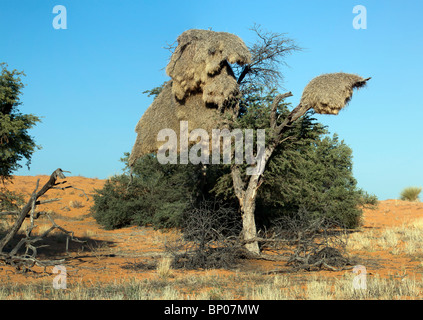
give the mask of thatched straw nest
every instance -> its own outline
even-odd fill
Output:
[[[172,81],[169,81],[165,86],[162,91],[153,102],[140,119],[135,129],[137,137],[130,156],[129,163],[132,166],[137,159],[146,154],[152,153],[156,153],[165,142],[156,140],[160,130],[168,128],[174,130],[177,136],[179,147],[180,129],[180,121],[188,121],[188,132],[197,128],[201,128],[209,132],[211,138],[211,130],[217,127],[220,117],[219,111],[215,108],[207,108],[202,99],[201,95],[192,95],[186,98],[183,105],[178,102],[172,92]]]
[[[227,102],[236,96],[238,92],[238,85],[229,64],[237,63],[241,65],[251,62],[251,54],[242,40],[233,34],[206,30],[189,30],[178,36],[178,44],[165,71],[173,79],[167,83],[162,91],[146,111],[138,123],[135,130],[138,135],[129,160],[130,166],[134,164],[135,160],[148,153],[155,153],[165,142],[157,141],[157,135],[160,130],[168,128],[174,130],[177,135],[179,144],[180,121],[188,121],[188,131],[198,128],[206,130],[211,138],[211,130],[218,127],[222,120],[220,110],[227,106]]]
[[[172,90],[178,100],[182,100],[194,92],[203,92],[203,100],[208,103],[213,103],[221,107],[227,100],[236,95],[238,87],[236,80],[233,75],[228,63],[243,65],[251,62],[251,54],[242,40],[238,36],[228,33],[193,29],[184,32],[178,38],[178,45],[174,52],[166,69],[167,74],[174,80]]]
[[[313,108],[317,113],[324,114],[332,114],[337,115],[341,109],[347,105],[351,98],[353,93],[353,89],[363,87],[370,78],[364,79],[358,75],[345,73],[332,73],[321,75],[311,80],[304,90],[301,100],[301,105]]]

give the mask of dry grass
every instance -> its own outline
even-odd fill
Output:
[[[167,277],[160,277],[156,279],[146,279],[142,280],[135,278],[117,280],[109,284],[100,283],[68,282],[67,290],[54,290],[50,281],[45,279],[38,282],[21,285],[15,284],[6,284],[0,287],[0,300],[24,300],[28,299],[73,300],[111,299],[116,300],[179,300],[183,299],[200,300],[232,300],[241,298],[252,300],[355,300],[367,299],[384,300],[411,299],[422,299],[423,282],[415,278],[397,274],[386,279],[378,276],[367,277],[367,289],[354,288],[353,281],[356,275],[351,272],[346,272],[343,276],[333,279],[317,275],[301,281],[296,281],[286,275],[268,276],[261,276],[249,273],[241,273],[228,277],[217,276],[213,272],[203,275],[192,275],[188,277],[182,276],[171,279]],[[237,286],[232,285],[237,282]]]
[[[367,232],[356,232],[350,235],[350,236],[347,243],[347,251],[364,251],[371,252],[375,250],[375,245],[374,247],[375,242],[377,239],[377,237],[373,231],[369,231]]]
[[[395,252],[397,254],[405,253],[410,256],[423,256],[423,250],[422,246],[423,240],[423,219],[420,219],[408,224],[404,224],[399,227],[393,228],[392,231],[396,233],[399,238],[401,242],[401,245],[397,246]]]
[[[399,238],[397,232],[391,229],[387,229],[382,232],[381,236],[378,240],[378,243],[381,248],[385,250],[390,250],[396,248],[399,242]]]
[[[392,254],[397,255],[405,254],[414,257],[416,256],[423,257],[423,249],[422,245],[423,241],[423,219],[419,219],[409,223],[395,227],[387,228],[379,232],[376,231],[358,232],[351,235],[348,241],[348,251],[359,251],[374,252],[380,250],[387,251]]]
[[[266,284],[256,288],[251,292],[247,292],[247,298],[254,299],[270,299],[283,300],[287,299],[322,300],[352,300],[371,299],[382,300],[405,299],[422,299],[423,284],[421,280],[417,280],[414,278],[402,278],[383,279],[376,275],[375,277],[367,277],[367,289],[354,288],[353,284],[354,274],[350,273],[346,273],[343,277],[332,281],[322,277],[315,276],[308,280],[303,284],[294,283],[290,286],[284,289],[274,283]]]
[[[84,233],[84,237],[88,238],[92,238],[98,236],[98,232],[95,230],[87,229]]]
[[[0,231],[9,230],[12,225],[13,225],[13,221],[8,217],[1,217],[0,220]]]
[[[419,197],[420,192],[421,194],[422,188],[423,187],[408,187],[404,189],[403,189],[400,194],[400,199],[406,201],[418,202],[420,200]]]
[[[261,272],[279,268],[269,262],[253,261],[240,265],[239,270],[203,270],[189,271],[167,268],[165,260],[162,267],[156,266],[164,252],[163,248],[165,243],[177,239],[180,235],[175,232],[157,232],[147,228],[132,228],[116,231],[103,231],[97,227],[92,229],[98,233],[99,244],[93,251],[87,250],[75,252],[69,251],[78,259],[70,259],[65,263],[69,274],[66,290],[54,290],[51,283],[55,276],[36,268],[37,274],[19,275],[8,271],[7,266],[0,266],[0,277],[2,281],[0,288],[0,299],[57,299],[81,300],[106,299],[136,300],[167,299],[177,300],[182,299],[226,299],[230,300],[251,299],[325,299],[329,300],[342,299],[422,299],[423,283],[421,279],[423,267],[423,250],[421,245],[423,238],[423,219],[415,219],[422,216],[422,205],[417,203],[408,203],[398,200],[381,207],[377,212],[366,212],[366,222],[362,231],[351,234],[348,243],[348,251],[352,258],[361,257],[365,260],[359,262],[367,267],[367,289],[355,289],[352,285],[356,275],[350,270],[339,272],[297,272],[266,275]],[[66,225],[77,234],[82,234],[94,225],[90,222],[73,224],[73,219],[66,221]],[[149,263],[150,268],[120,270],[120,267],[134,260],[133,255],[137,257],[136,262]],[[35,221],[38,226],[33,233],[34,237],[50,225],[44,216]],[[9,218],[0,220],[5,224],[10,226],[14,219]],[[55,203],[50,208],[58,213],[60,204]],[[54,235],[48,244],[60,239],[59,235]],[[71,199],[69,196],[64,203],[68,204]],[[60,244],[61,251],[65,246]],[[282,269],[286,266],[281,262]]]
[[[73,200],[69,202],[69,207],[79,209],[77,208],[82,208],[85,206],[81,203],[83,202],[77,201],[75,201]]]
[[[157,265],[157,273],[160,279],[166,279],[173,276],[173,271],[171,267],[172,262],[172,258],[167,256],[163,257],[162,258]]]

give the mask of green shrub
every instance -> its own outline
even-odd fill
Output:
[[[362,214],[361,206],[368,204],[376,204],[377,200],[375,196],[369,195],[362,190],[357,188],[357,183],[352,173],[352,150],[342,141],[335,134],[333,137],[326,136],[296,150],[282,150],[276,154],[269,165],[267,178],[259,192],[259,201],[257,210],[262,212],[261,217],[265,222],[281,216],[294,215],[300,210],[307,210],[312,218],[324,217],[336,221],[349,228],[354,228],[360,225]]]
[[[191,165],[161,165],[154,156],[148,155],[138,160],[133,171],[133,177],[132,182],[129,174],[117,175],[107,180],[102,190],[96,190],[94,197],[94,204],[91,208],[91,212],[99,224],[103,225],[107,229],[113,229],[133,225],[152,225],[157,228],[165,228],[179,226],[181,221],[183,212],[190,204],[198,189],[199,179],[198,168]],[[122,160],[127,163],[127,157]]]
[[[0,212],[3,211],[16,211],[25,203],[24,198],[24,196],[25,195],[10,191],[4,187],[0,187]]]
[[[289,132],[290,137],[275,150],[267,165],[263,175],[263,181],[258,191],[255,215],[258,228],[270,227],[276,219],[285,216],[292,216],[297,214],[299,210],[307,210],[312,218],[324,217],[336,221],[349,228],[355,228],[361,223],[362,211],[362,206],[368,204],[373,205],[377,204],[377,198],[358,188],[352,170],[352,149],[339,139],[337,135],[329,136],[327,130],[312,117],[314,113],[308,112],[302,119],[294,124]],[[269,128],[267,112],[268,104],[260,99],[256,105],[250,106],[249,113],[242,118],[241,128]],[[220,178],[213,190],[219,195],[229,199],[234,199],[232,180],[229,173]],[[282,118],[288,114],[287,106],[281,105],[280,113]]]
[[[255,216],[258,229],[272,226],[272,222],[281,217],[295,215],[301,210],[306,210],[313,219],[323,217],[336,221],[349,228],[355,228],[361,223],[362,205],[378,203],[376,197],[368,194],[359,188],[352,172],[352,150],[335,135],[329,137],[327,130],[312,117],[313,113],[309,112],[294,124],[286,137],[286,141],[280,145],[269,160],[257,196]],[[126,174],[114,177],[107,182],[103,189],[98,191],[92,211],[98,222],[108,228],[116,228],[133,224],[140,225],[151,224],[158,228],[180,226],[184,212],[206,200],[216,200],[236,210],[239,209],[239,202],[234,193],[230,165],[161,165],[152,154],[138,160],[133,170],[134,180],[128,188],[130,177]],[[248,112],[242,117],[236,127],[256,129],[269,128],[269,119],[272,97],[259,95],[249,102]],[[288,105],[281,104],[278,111],[280,118],[286,117],[289,112]],[[122,159],[127,163],[127,158]]]
[[[422,187],[408,187],[404,189],[403,189],[400,194],[400,198],[401,200],[410,201],[419,201],[419,194],[421,193],[422,189]]]
[[[19,109],[22,103],[21,101],[22,91],[24,87],[21,77],[25,76],[25,74],[16,70],[8,70],[8,65],[5,63],[0,63],[0,182],[11,179],[13,172],[22,167],[22,160],[26,159],[26,164],[28,168],[31,162],[32,154],[41,147],[36,145],[34,139],[30,136],[28,131],[34,127],[41,119],[32,114],[22,114]]]
[[[19,211],[20,207],[25,203],[24,200],[24,196],[21,194],[14,192],[10,191],[4,187],[0,186],[0,212],[5,211]],[[1,215],[0,216],[0,231],[4,231],[4,226],[2,222],[2,220],[6,217]]]

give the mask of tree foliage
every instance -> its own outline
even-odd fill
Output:
[[[98,223],[109,229],[124,227],[130,225],[152,225],[157,228],[163,228],[181,226],[184,212],[194,203],[200,199],[204,193],[208,193],[205,189],[209,184],[208,179],[212,179],[213,174],[205,175],[201,165],[186,165],[170,164],[164,165],[160,164],[154,155],[146,155],[138,160],[133,169],[131,178],[128,172],[114,176],[106,181],[103,189],[97,190],[94,196],[94,206],[90,209]],[[127,164],[129,154],[126,153],[122,161]]]
[[[307,210],[312,218],[325,217],[337,221],[341,224],[351,228],[359,226],[362,211],[361,206],[367,204],[374,204],[376,199],[357,187],[357,182],[353,176],[352,168],[353,164],[352,150],[335,134],[331,137],[325,127],[313,118],[313,112],[309,111],[302,118],[295,122],[289,132],[281,138],[287,140],[278,146],[269,161],[263,176],[263,182],[258,191],[257,199],[256,216],[258,225],[262,227],[271,225],[273,220],[283,216],[296,215],[300,209]],[[270,137],[269,122],[272,102],[276,94],[275,89],[267,93],[263,90],[257,90],[254,95],[250,95],[244,101],[244,110],[237,122],[237,126],[243,128],[267,129],[266,137]],[[221,176],[212,190],[227,199],[234,199],[232,179],[229,173]],[[289,114],[289,104],[279,104],[277,112],[279,123]]]
[[[281,216],[295,215],[300,209],[309,211],[311,217],[326,217],[338,221],[343,225],[354,227],[359,224],[361,213],[360,206],[368,202],[374,203],[375,199],[359,189],[352,173],[352,150],[335,135],[329,136],[328,130],[313,117],[313,111],[308,111],[305,115],[290,125],[288,130],[283,131],[278,139],[284,142],[277,145],[269,160],[257,193],[257,204],[255,214],[260,227],[266,227]],[[159,165],[153,154],[139,160],[134,170],[134,179],[131,186],[127,187],[130,179],[127,174],[114,177],[107,182],[103,190],[98,191],[93,212],[100,223],[110,227],[121,226],[133,223],[142,224],[150,223],[158,227],[180,225],[184,210],[192,210],[192,205],[198,205],[203,200],[218,200],[240,210],[240,205],[234,190],[234,183],[230,165]],[[273,102],[278,95],[276,88],[280,86],[283,76],[279,68],[284,62],[284,58],[300,48],[283,34],[266,32],[256,25],[253,29],[259,40],[249,48],[252,54],[252,63],[244,66],[232,66],[235,76],[240,87],[240,96],[236,103],[234,122],[230,122],[230,129],[266,129],[266,144],[274,138],[271,121],[275,121],[278,126],[290,115],[290,105],[285,103],[277,103],[276,114],[272,113]],[[156,98],[163,86],[143,92]],[[123,224],[112,222],[115,214]],[[239,165],[244,174],[248,164]],[[249,177],[242,173],[245,186]]]
[[[24,195],[16,192],[13,192],[5,188],[0,186],[0,212],[5,211],[15,211],[19,209],[24,203]]]
[[[6,63],[0,63],[1,70],[0,79],[0,180],[4,182],[5,179],[10,179],[13,172],[22,167],[20,161],[26,158],[26,165],[29,167],[32,155],[40,147],[36,145],[34,139],[30,136],[28,131],[36,125],[41,120],[33,114],[23,114],[19,111],[19,107],[22,103],[20,99],[24,85],[21,78],[25,74],[16,70],[8,71]]]
[[[289,133],[289,139],[278,147],[269,161],[257,198],[256,218],[259,227],[271,227],[273,222],[284,216],[293,216],[300,210],[307,210],[313,219],[323,217],[336,221],[350,228],[357,227],[360,222],[362,204],[375,202],[375,198],[368,196],[366,192],[357,188],[357,183],[353,176],[352,167],[353,163],[352,150],[336,135],[330,136],[326,128],[313,117],[313,112],[309,112],[293,125]],[[110,229],[133,225],[152,225],[158,228],[177,226],[183,227],[184,212],[190,212],[201,206],[201,202],[218,200],[232,208],[239,209],[237,200],[234,193],[230,169],[230,165],[203,165],[160,164],[154,155],[148,155],[138,160],[133,170],[132,183],[128,172],[115,176],[108,180],[102,190],[98,190],[94,198],[95,204],[91,210],[99,223]],[[270,108],[277,91],[266,92],[260,89],[243,101],[243,113],[235,123],[238,128],[268,129]],[[277,111],[279,122],[289,113],[289,104],[280,104]],[[121,160],[126,163],[128,154]]]

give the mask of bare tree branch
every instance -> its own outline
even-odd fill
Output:
[[[52,199],[41,201],[37,199],[44,195],[48,190],[56,188],[57,185],[64,184],[56,180],[65,178],[62,169],[57,169],[52,174],[46,184],[38,192],[39,184],[39,180],[37,180],[36,187],[27,203],[20,212],[9,211],[0,213],[2,215],[13,214],[18,216],[14,224],[4,238],[0,242],[0,259],[13,266],[18,270],[22,269],[25,271],[35,265],[42,266],[56,265],[63,262],[65,259],[51,260],[46,260],[42,261],[37,258],[37,249],[45,246],[42,245],[37,247],[35,244],[40,241],[56,228],[68,235],[66,251],[68,247],[68,240],[82,243],[85,242],[74,238],[73,232],[68,231],[55,223],[55,222],[47,212],[35,212],[37,205],[48,203],[61,199]],[[40,236],[31,236],[32,231],[36,226],[33,221],[41,215],[46,215],[52,224],[52,226]],[[10,252],[4,252],[5,246],[10,242],[20,229],[24,220],[29,217],[30,219],[30,224],[24,231],[26,236],[19,241]],[[19,250],[23,247],[26,248],[24,254],[18,255]]]
[[[32,208],[33,204],[33,199],[37,199],[43,195],[51,188],[55,186],[57,178],[63,178],[65,177],[61,169],[56,169],[52,174],[48,182],[44,185],[40,191],[36,192],[38,188],[39,181],[37,181],[37,185],[32,195],[30,200],[23,208],[18,218],[15,223],[12,227],[9,232],[0,242],[0,252],[2,252],[4,248],[7,244],[16,234],[20,228],[24,220],[29,213]]]
[[[259,40],[249,48],[252,55],[252,61],[248,66],[244,66],[240,75],[238,78],[238,84],[252,85],[257,86],[262,86],[270,88],[279,87],[279,85],[283,79],[283,75],[279,69],[281,65],[286,65],[284,58],[296,51],[302,50],[301,48],[295,44],[292,39],[287,38],[285,34],[263,31],[260,25],[254,25],[251,29],[257,36]]]
[[[278,94],[280,95],[276,96],[272,103],[272,105],[270,117],[270,127],[274,129],[276,127],[277,121],[276,112],[277,114],[277,107],[279,106],[280,102],[284,100],[285,98],[293,96],[294,95],[290,92],[283,94]]]

